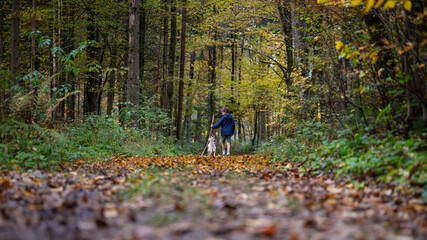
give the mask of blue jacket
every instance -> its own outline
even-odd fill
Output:
[[[227,113],[221,117],[217,124],[213,125],[212,128],[217,128],[221,126],[222,127],[221,131],[221,135],[224,136],[230,136],[234,134],[235,128],[235,123],[233,118],[231,114]]]

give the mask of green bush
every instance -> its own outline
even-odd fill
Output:
[[[276,161],[286,161],[295,162],[311,170],[314,174],[326,172],[331,172],[342,178],[358,183],[371,179],[377,182],[392,184],[398,188],[410,186],[416,189],[422,190],[423,198],[427,200],[427,143],[424,136],[412,137],[406,140],[391,132],[373,134],[362,131],[354,134],[351,129],[331,133],[330,128],[320,124],[301,125],[297,126],[296,133],[290,136],[277,136],[270,141],[263,144],[257,149],[257,153],[272,154]]]
[[[147,129],[131,128],[124,127],[119,124],[117,120],[103,116],[88,117],[84,123],[80,125],[75,124],[62,127],[61,131],[46,129],[34,124],[27,124],[9,119],[5,120],[1,123],[0,137],[1,141],[0,146],[0,159],[1,169],[29,169],[34,168],[53,169],[57,168],[66,162],[79,159],[107,159],[117,154],[126,155],[142,155],[146,156],[163,155],[178,155],[189,154],[195,148],[185,148],[176,143],[175,138],[170,137],[166,137],[160,132]]]
[[[356,179],[371,177],[378,181],[386,183],[410,183],[419,186],[424,186],[427,181],[427,143],[420,139],[412,138],[404,140],[390,133],[385,133],[376,135],[362,132],[358,132],[352,139],[342,138],[329,142],[323,142],[321,146],[309,156],[312,160],[312,168],[320,171],[333,171],[337,173],[337,176],[349,176]]]
[[[285,136],[274,136],[271,140],[264,143],[257,147],[256,153],[263,154],[272,154],[275,161],[289,160],[293,162],[303,163],[309,160],[309,155],[313,150],[317,148],[322,141],[325,141],[332,137],[335,133],[328,130],[328,126],[324,124],[314,123],[302,123],[296,126],[295,132],[291,135]]]

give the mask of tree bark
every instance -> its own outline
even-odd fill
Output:
[[[5,63],[4,50],[4,37],[3,33],[4,29],[4,21],[5,13],[4,15],[5,9],[5,2],[7,1],[2,1],[2,4],[0,4],[0,65],[4,65],[2,64]]]
[[[234,96],[234,86],[236,78],[236,50],[237,52],[236,43],[236,35],[234,32],[231,37],[232,38],[231,53],[231,59],[232,63],[231,70],[231,93],[230,102],[234,108],[235,99]]]
[[[297,64],[297,67],[302,67],[301,65],[303,61],[304,56],[303,53],[304,52],[303,45],[303,34],[301,30],[300,31],[301,23],[299,10],[297,6],[298,2],[294,0],[291,4],[292,33],[293,47],[294,51],[293,52],[293,64]]]
[[[86,117],[89,114],[96,114],[97,110],[97,96],[96,94],[98,90],[98,79],[95,71],[91,71],[87,73],[87,78],[85,82],[84,91],[84,97],[83,112]],[[92,6],[95,4],[91,1],[89,4],[90,6],[88,10],[88,23],[87,27],[88,37],[88,41],[92,41],[96,40],[96,29],[95,25],[94,12]],[[87,47],[88,61],[91,62],[95,62],[97,58],[97,47],[91,44]]]
[[[258,116],[259,114],[259,127],[258,138],[258,142],[264,142],[266,135],[266,114],[265,110],[260,110]]]
[[[256,111],[255,110],[254,119],[254,129],[252,141],[252,146],[255,146],[257,133],[258,131],[258,116],[259,114],[258,113],[260,112]]]
[[[61,31],[60,26],[61,18],[62,0],[55,0],[54,3],[54,16],[53,39],[53,47],[61,48]],[[60,98],[60,90],[62,86],[62,78],[60,72],[60,68],[61,68],[59,59],[57,51],[53,55],[53,62],[52,60],[53,68],[53,76],[54,74],[52,85],[52,96],[55,100]],[[52,113],[52,121],[63,120],[64,110],[64,103],[62,100],[54,109]]]
[[[5,48],[4,43],[5,43],[4,38],[3,31],[4,33],[4,21],[6,4],[5,1],[1,1],[3,2],[0,5],[0,66],[2,66],[7,63],[6,62],[4,51]],[[0,87],[0,99],[1,103],[3,103],[7,97],[6,94],[6,88],[7,90],[8,86],[3,86],[3,84],[1,84]],[[5,109],[3,108],[1,108],[1,110],[3,114],[5,113]],[[5,79],[5,77],[4,75],[0,75],[0,78]]]
[[[109,116],[111,116],[114,102],[115,90],[115,84],[117,80],[118,72],[118,70],[115,71],[115,72],[109,75],[108,84],[107,103],[107,109],[106,114]],[[112,66],[113,68],[117,68],[116,60],[117,56],[117,52],[115,48],[113,48],[111,54],[111,58]]]
[[[76,117],[75,105],[76,101],[76,96],[77,95],[73,94],[67,98],[67,107],[66,116],[68,120],[74,121]],[[65,45],[69,47],[66,48],[68,53],[69,52],[73,49],[75,49],[75,33],[74,24],[67,28],[67,32],[66,36]],[[66,10],[66,11],[68,15],[68,21],[70,22],[74,22],[74,13],[75,7],[74,3],[68,2],[67,1]],[[76,91],[77,81],[76,77],[73,72],[69,72],[68,74],[69,78],[67,80],[71,87],[70,91],[72,92]]]
[[[163,0],[164,7],[163,10],[164,11],[163,16],[163,22],[161,38],[162,50],[162,54],[161,52],[162,57],[161,61],[162,63],[161,78],[161,87],[160,106],[165,109],[168,109],[167,88],[167,84],[168,78],[167,80],[168,68],[168,58],[167,60],[168,53],[167,49],[168,43],[167,45],[169,30],[168,32],[169,26],[169,13],[168,0]]]
[[[11,79],[12,84],[15,86],[19,84],[18,78],[19,76],[19,46],[20,24],[20,1],[18,0],[13,0],[12,3],[12,12],[11,35],[11,53],[10,66],[10,70],[12,74]],[[12,96],[14,95],[14,91],[10,91],[10,95]]]
[[[192,105],[192,94],[191,90],[192,82],[194,78],[194,66],[196,58],[196,52],[193,51],[190,56],[190,62],[189,77],[188,88],[186,98],[187,96],[187,102],[186,107],[187,105],[185,116],[185,121],[184,119],[185,124],[186,142],[190,141],[191,135],[191,125]]]
[[[176,52],[177,38],[176,36],[177,32],[176,25],[177,27],[176,8],[176,4],[175,0],[171,0],[171,15],[170,38],[169,50],[168,65],[168,70],[166,99],[167,105],[166,103],[166,108],[168,112],[168,115],[171,119],[173,115],[173,106],[174,102],[173,95],[174,82],[175,82],[174,78],[175,66],[175,58]],[[171,136],[172,132],[172,131],[168,132]]]
[[[134,108],[139,105],[139,82],[140,84],[139,75],[139,19],[139,0],[129,0],[129,57],[129,61],[128,65],[129,69],[127,85],[127,102],[131,104],[128,108]],[[137,122],[138,118],[137,114],[133,113],[131,117],[133,121],[130,125],[138,126]]]
[[[140,93],[142,94],[146,84],[144,77],[145,61],[145,56],[146,40],[145,38],[147,26],[146,25],[146,10],[144,5],[146,0],[142,0],[141,3],[142,9],[141,7],[140,16],[140,25],[139,46],[140,48],[139,53],[140,65],[139,69],[140,89]]]
[[[293,30],[292,25],[292,16],[290,8],[290,5],[288,1],[281,1],[279,6],[278,6],[281,24],[282,24],[282,30],[284,35],[285,41],[287,60],[287,66],[285,80],[286,85],[289,87],[292,85],[291,75],[293,67],[293,39],[292,34]]]
[[[30,64],[30,71],[32,72],[36,71],[36,60],[35,56],[36,50],[36,41],[35,37],[36,25],[36,21],[37,5],[36,0],[32,0],[32,6],[33,10],[32,15],[32,31],[33,33],[31,41],[31,45]],[[34,90],[33,83],[30,83],[30,96],[28,112],[28,120],[27,118],[28,124],[32,122],[33,118],[32,114],[34,106]],[[0,57],[1,59],[1,54]]]
[[[209,81],[208,110],[209,115],[207,116],[211,116],[214,115],[215,111],[215,96],[214,92],[215,90],[216,70],[216,45],[208,47],[208,60],[209,72],[208,77]]]
[[[182,123],[184,92],[184,81],[185,65],[186,43],[186,29],[187,13],[185,3],[186,5],[186,0],[183,0],[184,8],[183,6],[182,12],[181,33],[181,42],[180,63],[179,83],[178,96],[178,108],[177,125],[176,136],[178,140],[181,140],[182,130]]]

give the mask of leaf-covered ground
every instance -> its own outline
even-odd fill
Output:
[[[65,167],[62,172],[49,173],[38,170],[23,173],[11,172],[2,172],[0,178],[0,239],[209,239],[427,239],[427,216],[426,205],[417,194],[405,189],[397,190],[376,185],[366,186],[356,189],[350,182],[339,182],[326,175],[311,176],[303,169],[288,163],[272,163],[268,156],[256,155],[252,156],[210,157],[193,156],[171,157],[123,157],[113,158],[108,161],[79,162]]]

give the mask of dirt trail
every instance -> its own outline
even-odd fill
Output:
[[[209,157],[193,156],[171,157],[125,157],[113,158],[106,162],[96,161],[91,163],[80,161],[53,174],[38,170],[23,173],[11,172],[1,172],[0,177],[0,240],[10,239],[213,239],[427,239],[427,216],[426,205],[418,196],[405,189],[395,190],[376,185],[355,189],[352,183],[336,181],[327,175],[312,176],[303,169],[288,163],[280,164],[272,162],[268,156],[257,155],[253,156]]]

